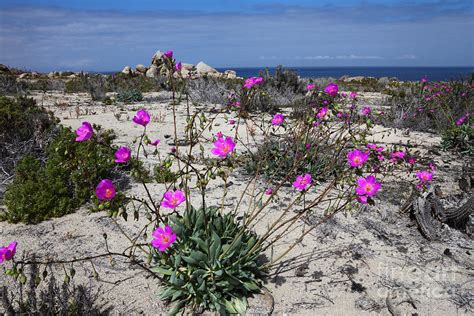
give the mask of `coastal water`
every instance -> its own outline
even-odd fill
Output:
[[[442,81],[464,79],[469,79],[474,71],[474,66],[470,67],[284,67],[297,72],[300,77],[307,78],[328,77],[339,78],[345,75],[352,76],[383,77],[395,77],[403,81],[416,81],[426,76],[431,81]],[[265,67],[243,68],[235,68],[230,67],[226,68],[218,68],[219,71],[224,71],[227,69],[234,69],[239,77],[247,77],[258,76],[260,71],[265,70]],[[274,73],[275,68],[269,67],[269,72]]]

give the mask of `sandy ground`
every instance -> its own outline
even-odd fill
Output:
[[[314,230],[273,270],[266,286],[274,298],[274,315],[366,315],[371,314],[390,315],[387,305],[400,315],[465,315],[474,313],[473,241],[464,234],[446,227],[444,241],[430,242],[423,238],[407,214],[400,214],[399,209],[410,193],[403,183],[385,183],[374,207],[363,208],[351,214],[341,214]],[[102,212],[91,213],[84,207],[73,214],[34,225],[0,223],[0,244],[15,240],[19,243],[18,256],[35,253],[40,257],[60,259],[102,253],[105,245],[102,235],[107,233],[109,246],[112,251],[121,251],[128,242],[112,219]],[[117,144],[133,147],[133,142],[142,130],[131,122],[134,112],[141,107],[148,109],[154,118],[147,130],[151,138],[159,138],[163,141],[158,147],[162,158],[171,149],[172,135],[173,117],[167,96],[159,93],[146,94],[146,102],[121,107],[96,105],[84,94],[35,96],[42,103],[54,111],[64,124],[76,128],[85,120],[116,130]],[[100,293],[96,303],[111,307],[113,314],[165,314],[166,306],[155,296],[160,284],[142,271],[118,259],[94,259],[94,267],[98,273],[100,282],[95,282],[93,266],[87,262],[75,265],[74,284],[85,284]],[[439,137],[429,134],[389,130],[377,125],[373,138],[380,143],[395,144],[410,142],[422,151],[427,151],[439,142]],[[454,175],[459,173],[460,161],[453,156],[440,155],[437,160],[439,168],[436,179],[443,187],[446,194],[457,192]],[[242,194],[248,179],[241,171],[231,176],[225,205],[231,207]],[[273,250],[278,253],[295,240],[303,228],[315,223],[322,217],[322,210],[315,210],[312,216],[299,223]],[[269,209],[266,221],[274,219],[288,202],[288,195],[293,194],[291,189],[284,188]],[[145,222],[144,218],[139,221],[116,219],[121,228],[133,237]],[[208,194],[211,203],[220,203],[224,183],[215,181],[210,183]],[[208,134],[209,137],[219,130],[229,135],[235,127],[226,122],[231,116],[216,118],[217,129]],[[183,135],[187,106],[181,103],[177,112],[179,136]],[[162,184],[150,184],[153,199],[159,201],[166,188]],[[370,94],[362,97],[364,104],[376,104],[380,95]],[[133,184],[126,194],[145,195],[141,185]],[[0,282],[13,288],[10,281],[0,272]],[[148,156],[147,163],[154,164],[158,159],[154,156]],[[259,231],[269,223],[262,222],[254,228]],[[245,128],[240,128],[241,137],[248,133]],[[62,266],[55,266],[57,273],[61,275]],[[209,151],[213,144],[207,143],[204,150]],[[198,193],[194,192],[191,199],[199,199]],[[248,200],[244,200],[242,207],[248,206]]]

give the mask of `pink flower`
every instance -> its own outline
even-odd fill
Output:
[[[301,191],[305,190],[310,184],[311,184],[312,180],[311,174],[307,173],[303,176],[298,176],[293,184],[293,187]]]
[[[351,167],[358,167],[364,164],[368,159],[368,154],[365,152],[361,151],[357,149],[354,149],[347,154],[347,158],[349,163]]]
[[[135,115],[133,118],[133,122],[140,125],[145,126],[150,122],[150,117],[149,113],[145,110],[144,109],[140,109]]]
[[[150,145],[155,146],[156,146],[162,141],[160,139],[156,139],[155,141],[150,142]]]
[[[310,91],[314,89],[315,89],[316,85],[314,84],[308,84],[306,88],[308,90],[306,91]]]
[[[97,196],[99,200],[103,201],[104,200],[111,200],[115,197],[116,193],[116,190],[114,186],[112,181],[108,179],[104,179],[103,178],[96,188],[96,196]]]
[[[316,115],[317,117],[321,119],[325,117],[328,111],[328,108],[327,107],[323,107],[323,109],[322,107]]]
[[[159,251],[162,252],[166,250],[170,245],[176,241],[176,235],[173,231],[170,226],[166,226],[163,228],[159,227],[154,231],[152,235],[155,238],[151,241],[151,245],[155,248],[158,248]]]
[[[346,96],[347,98],[347,93],[343,92],[342,91],[341,96],[345,98]]]
[[[164,197],[161,203],[161,206],[167,208],[174,209],[186,200],[185,194],[180,190],[175,190],[177,191],[169,191],[164,194]]]
[[[273,193],[273,189],[271,188],[267,188],[265,192],[266,195],[272,195]]]
[[[405,155],[405,152],[401,151],[395,151],[397,152],[393,152],[390,154],[392,161],[397,161],[399,159],[404,159]]]
[[[173,56],[173,51],[169,50],[167,51],[163,54],[166,58],[172,58]]]
[[[428,78],[426,76],[421,79],[421,83],[425,83],[428,82]]]
[[[219,138],[223,138],[223,133],[222,132],[218,132],[217,134],[216,132],[216,137]]]
[[[361,110],[361,114],[365,116],[368,116],[371,112],[372,111],[370,107],[365,107]]]
[[[93,135],[93,130],[92,125],[88,122],[83,122],[81,126],[75,130],[77,136],[75,140],[77,142],[86,141],[90,139]]]
[[[436,171],[436,165],[434,163],[430,162],[428,165],[429,167],[432,171]]]
[[[417,172],[416,175],[420,181],[424,183],[432,181],[433,175],[431,172],[427,171],[419,171],[421,172]]]
[[[324,90],[326,93],[334,97],[335,96],[337,95],[339,88],[338,90],[338,85],[333,83],[329,83]]]
[[[225,157],[235,149],[236,144],[233,140],[232,137],[226,137],[224,140],[224,137],[222,137],[217,139],[214,143],[214,147],[211,151],[211,153],[220,157]]]
[[[129,148],[125,147],[120,147],[115,153],[115,162],[118,163],[124,163],[128,162],[131,158],[131,151]]]
[[[17,242],[12,242],[6,247],[0,247],[0,263],[2,263],[4,262],[12,259],[16,252],[16,250]]]
[[[175,69],[178,71],[181,71],[182,67],[182,63],[180,62],[179,62],[175,65]]]
[[[357,186],[356,191],[357,194],[362,196],[364,195],[368,197],[371,197],[380,189],[381,185],[378,181],[377,183],[375,176],[369,176],[365,178],[364,177],[360,177],[357,181],[358,188]]]
[[[247,79],[246,79],[244,83],[243,87],[247,89],[251,89],[254,85],[259,85],[264,82],[262,77],[252,77]]]
[[[457,120],[456,123],[457,126],[461,126],[463,123],[464,125],[464,123],[469,116],[468,112],[467,114],[464,115]]]
[[[285,118],[284,118],[283,114],[279,113],[277,115],[276,113],[272,119],[272,125],[278,126],[282,124],[283,123]]]
[[[350,94],[350,98],[356,98],[357,96],[357,92],[351,92]]]
[[[377,157],[379,161],[383,161],[385,158],[385,156],[381,154],[378,154]]]
[[[410,156],[407,160],[410,165],[415,165],[416,161],[416,157],[411,156],[411,158]]]
[[[230,125],[234,125],[236,123],[235,119],[230,119],[229,122]]]
[[[384,149],[384,147],[382,146],[377,146],[377,145],[373,143],[369,143],[365,146],[370,149],[378,152],[382,152]]]
[[[310,150],[311,148],[311,144],[308,143],[306,144],[305,145],[306,150]]]
[[[359,203],[363,204],[367,204],[368,202],[368,197],[365,195],[358,195],[356,198]]]

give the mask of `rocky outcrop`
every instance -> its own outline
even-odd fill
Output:
[[[156,66],[158,67],[162,65],[163,63],[163,59],[164,53],[159,50],[152,56],[152,59],[151,64]]]
[[[202,75],[217,74],[218,72],[216,69],[208,65],[201,61],[196,66],[196,68],[197,74]]]
[[[132,70],[130,66],[125,66],[121,72],[124,74],[131,75],[132,75]]]
[[[159,71],[158,70],[157,66],[153,65],[151,65],[149,69],[146,72],[146,77],[151,78],[157,78],[158,76]]]
[[[137,72],[144,74],[147,72],[147,67],[146,67],[142,64],[137,64],[135,68]]]

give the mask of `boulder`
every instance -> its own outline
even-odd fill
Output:
[[[229,79],[236,79],[237,76],[235,71],[233,70],[226,70],[224,73],[224,78]]]
[[[28,77],[28,73],[23,73],[21,74],[20,74],[18,78],[20,79],[24,79]]]
[[[132,74],[132,70],[130,66],[126,66],[126,68],[125,66],[121,72],[125,74],[130,75]]]
[[[159,66],[163,64],[163,57],[164,53],[163,53],[159,50],[153,55],[152,59],[151,64],[157,66]]]
[[[182,69],[185,69],[189,71],[193,70],[196,67],[192,64],[186,63],[182,63]]]
[[[48,78],[53,79],[55,75],[54,72],[50,72],[49,74],[48,72]]]
[[[158,70],[157,66],[153,65],[146,71],[146,77],[150,78],[154,78],[158,77]]]
[[[137,72],[144,74],[146,73],[147,69],[143,64],[137,64],[135,68]]]
[[[77,77],[75,74],[72,74],[66,77],[70,78],[68,79],[73,79]]]
[[[203,75],[208,75],[212,73],[214,73],[215,74],[219,72],[217,70],[201,61],[196,66],[196,70],[198,74]]]

